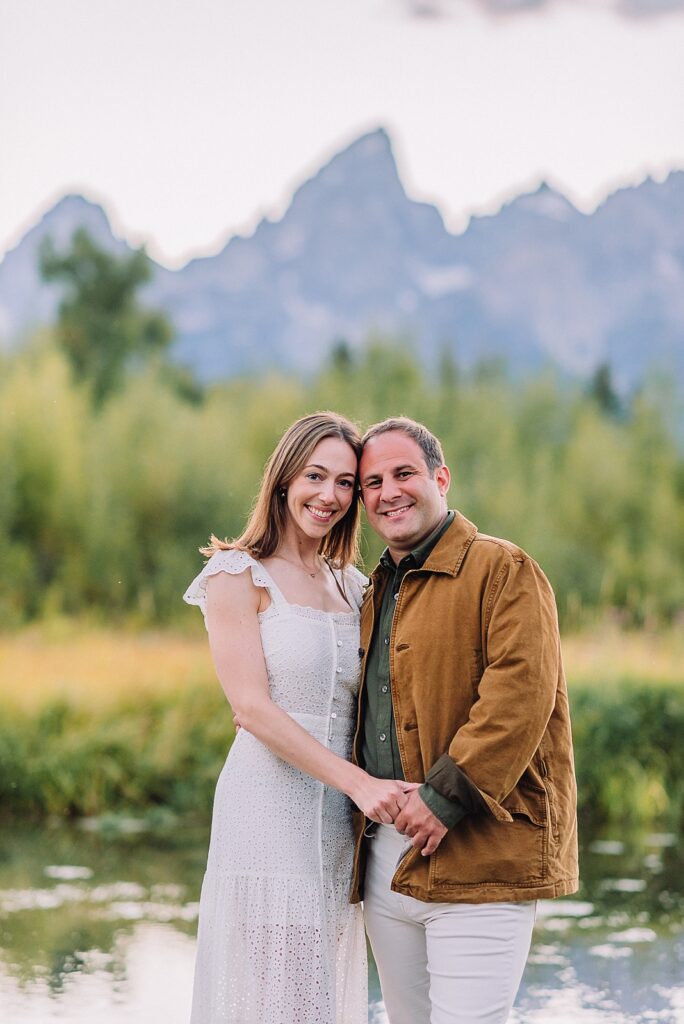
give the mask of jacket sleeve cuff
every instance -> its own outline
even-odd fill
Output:
[[[487,801],[481,792],[448,754],[444,754],[435,763],[428,773],[425,780],[439,795],[447,800],[460,805],[466,813],[491,813],[491,809]]]
[[[449,800],[436,791],[430,784],[424,784],[418,791],[420,797],[429,809],[441,822],[446,828],[451,829],[468,813],[460,802]]]

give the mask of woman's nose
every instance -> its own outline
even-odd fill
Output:
[[[319,498],[329,504],[333,504],[335,497],[335,489],[334,480],[322,481],[319,491]]]

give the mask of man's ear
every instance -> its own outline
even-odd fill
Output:
[[[440,492],[443,496],[447,495],[450,486],[451,480],[450,472],[447,466],[443,465],[435,471],[434,478],[438,484]]]

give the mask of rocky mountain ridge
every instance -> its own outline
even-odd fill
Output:
[[[524,372],[549,362],[573,374],[588,375],[600,362],[609,361],[620,387],[632,387],[652,365],[684,379],[684,171],[673,171],[663,183],[652,181],[614,193],[590,216],[579,212],[564,196],[545,185],[508,203],[496,215],[473,218],[460,236],[448,232],[436,207],[409,199],[400,181],[387,132],[380,129],[356,140],[295,191],[290,206],[279,221],[263,220],[250,237],[234,236],[217,255],[196,259],[175,272],[157,265],[146,298],[169,312],[177,329],[174,357],[207,379],[277,367],[305,373],[320,364],[336,340],[344,337],[353,349],[374,332],[406,338],[430,366],[446,346],[464,366],[486,357],[502,356],[514,370]],[[75,195],[63,198],[0,263],[0,337],[5,345],[17,343],[31,328],[54,317],[59,291],[40,282],[35,264],[40,241],[47,233],[64,246],[77,226],[85,226],[100,244],[124,250],[126,243],[114,237],[103,209]]]

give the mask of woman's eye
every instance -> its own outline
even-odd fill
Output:
[[[315,472],[312,473],[308,474],[307,473],[307,478],[310,479],[320,479],[320,474]]]
[[[352,488],[353,486],[353,481],[347,480],[342,480],[341,482],[340,480],[340,485],[346,488]]]

